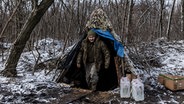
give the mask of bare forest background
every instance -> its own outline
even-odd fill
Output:
[[[69,46],[75,43],[80,36],[92,11],[96,8],[102,8],[106,13],[112,23],[114,28],[116,32],[121,38],[126,45],[136,45],[143,42],[149,42],[162,37],[166,37],[168,41],[173,40],[184,40],[184,5],[183,0],[121,0],[55,0],[49,8],[31,33],[29,40],[28,40],[25,48],[31,50],[33,47],[33,43],[41,39],[47,38],[51,38],[61,40],[65,44],[62,50],[63,52],[65,49],[65,47]],[[0,41],[7,43],[13,43],[17,38],[24,24],[28,18],[33,8],[34,0],[0,0]],[[39,0],[35,0],[35,1],[39,3]]]
[[[129,60],[130,64],[136,63],[133,66],[145,69],[149,74],[155,76],[158,70],[150,71],[146,69],[152,69],[151,66],[160,67],[158,57],[163,57],[161,55],[155,56],[154,52],[158,52],[163,53],[167,51],[160,48],[164,45],[156,45],[151,43],[158,39],[171,42],[171,44],[175,44],[179,40],[184,40],[184,0],[0,0],[0,63],[5,64],[1,68],[0,72],[3,76],[10,77],[19,76],[17,72],[23,73],[22,68],[30,70],[31,69],[33,75],[39,65],[43,65],[46,74],[45,75],[49,74],[57,66],[56,63],[49,63],[50,59],[58,61],[55,57],[61,54],[56,54],[52,51],[47,50],[47,40],[52,40],[53,48],[55,50],[54,44],[58,44],[54,41],[61,42],[60,46],[58,50],[64,55],[67,49],[67,47],[72,45],[77,42],[82,37],[85,26],[93,10],[100,8],[104,10],[112,24],[115,31],[120,37],[125,47],[126,45],[125,51],[128,51]],[[18,70],[17,66],[20,57],[23,52],[31,52],[34,62],[30,62],[29,58],[25,57],[25,61],[21,61],[27,64],[28,68],[24,68],[24,66]],[[151,100],[159,101],[166,93],[164,92],[155,91],[163,94],[156,97],[154,92],[151,96],[149,94],[153,92],[152,87],[149,87],[152,89],[147,94],[150,96],[148,102],[150,102],[150,97],[155,97],[155,98]],[[53,57],[46,60],[41,60],[46,56],[41,57],[43,51],[48,53]],[[183,96],[182,93],[177,97],[169,92],[172,100],[175,104],[175,98],[183,100],[180,96]],[[13,93],[17,97],[22,96],[22,88]],[[7,98],[12,100],[12,94],[7,90],[8,94],[1,95],[1,100],[4,96],[11,94],[11,97],[7,96]],[[43,44],[44,49],[39,49],[39,45],[40,40],[44,41]],[[18,81],[17,85],[9,83],[11,85],[16,86],[21,86],[25,84],[22,80],[22,85]],[[180,56],[180,54],[166,55],[166,57]],[[171,60],[173,65],[173,61],[182,63],[184,61],[176,61],[172,58],[167,60]],[[9,84],[5,86],[2,84],[0,92],[5,92],[2,86],[7,87]],[[151,44],[156,47],[151,48],[147,47]],[[170,44],[166,44],[166,48],[171,47]],[[174,71],[168,70],[166,72],[172,73]],[[165,101],[168,101],[168,97],[164,97]],[[33,92],[37,92],[37,94],[42,95],[42,94],[33,90]],[[40,63],[46,61],[46,65]],[[26,95],[23,99],[27,99],[27,92]],[[19,77],[21,81],[24,77]],[[32,98],[34,93],[30,93]],[[182,47],[179,51],[183,52]],[[50,72],[46,73],[47,68]],[[149,52],[145,52],[147,48]],[[21,92],[20,96],[17,92]],[[178,45],[173,45],[174,48]],[[27,81],[28,85],[31,82]],[[28,56],[31,54],[24,54]],[[156,73],[151,74],[154,71]],[[180,74],[180,71],[176,72]],[[16,81],[17,79],[11,81]],[[43,94],[45,96],[45,91]]]

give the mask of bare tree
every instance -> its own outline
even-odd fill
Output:
[[[126,38],[127,34],[126,31],[127,33],[126,28],[127,15],[128,7],[128,0],[125,0],[124,6],[123,10],[124,9],[123,13],[122,14],[122,22],[123,20],[122,25],[123,29],[122,27],[122,32],[125,34],[123,38],[123,42],[126,43],[127,43],[127,36]]]
[[[170,38],[170,30],[172,17],[174,9],[175,1],[177,0],[174,0],[172,6],[169,16],[169,18],[167,28],[166,35],[168,40],[170,40],[171,36]]]
[[[166,0],[160,0],[160,7],[159,20],[159,33],[160,33],[158,37],[162,37],[163,27],[163,21],[162,23],[163,15],[163,11],[164,1]]]
[[[45,14],[40,21],[36,28],[31,32],[23,32],[34,28],[34,26],[27,26],[20,23],[24,23],[27,18],[28,14],[31,14],[34,18],[33,14],[38,15],[38,11],[42,8],[41,3],[48,1],[43,0],[32,0],[32,2],[23,0],[15,0],[17,1],[9,0],[0,0],[1,5],[5,5],[0,7],[0,28],[1,32],[4,31],[2,36],[6,36],[5,41],[8,43],[15,41],[13,46],[11,49],[11,53],[5,65],[7,70],[14,69],[16,65],[14,61],[18,60],[20,54],[17,54],[15,50],[19,49],[21,53],[25,43],[28,45],[28,43],[22,41],[29,39],[30,51],[33,47],[34,42],[44,38],[51,38],[58,39],[67,43],[64,45],[67,47],[72,44],[78,39],[79,35],[85,26],[87,19],[94,8],[99,7],[103,9],[107,14],[110,20],[113,25],[115,30],[119,35],[123,34],[123,42],[130,41],[138,43],[150,40],[153,40],[160,37],[167,36],[171,39],[182,39],[177,35],[184,31],[183,20],[184,11],[180,18],[180,8],[173,8],[177,11],[171,15],[175,18],[171,18],[169,10],[173,10],[171,9],[170,4],[166,4],[166,0],[139,0],[139,3],[132,3],[136,0],[58,0],[50,8]],[[8,19],[10,19],[11,15],[18,5],[18,1],[22,1],[17,11],[10,21],[10,23]],[[31,23],[35,25],[39,20],[35,21]],[[23,34],[29,34],[23,37],[27,39],[22,39]],[[183,0],[181,4],[182,4],[181,8],[183,11]],[[23,11],[25,15],[18,15],[23,12],[20,11]],[[9,23],[7,27],[5,25],[8,21]],[[35,5],[32,5],[33,1],[35,2]],[[6,27],[6,31],[2,30]],[[168,34],[176,34],[171,36]],[[20,29],[23,25],[22,31]],[[13,51],[15,56],[12,56],[13,53]],[[34,21],[30,19],[29,19],[29,21]],[[176,31],[180,29],[182,31]],[[184,37],[183,33],[182,35],[183,39]],[[12,61],[10,61],[11,57],[12,57]],[[11,68],[10,65],[14,65]],[[28,24],[29,22],[25,22]],[[31,9],[34,8],[34,10]]]
[[[181,0],[181,29],[182,35],[183,33],[184,34],[184,6],[184,0]],[[183,38],[184,40],[184,35]]]
[[[9,24],[17,10],[21,2],[21,0],[19,0],[19,1],[16,7],[11,15],[5,25],[1,32],[0,37],[2,37]]]
[[[127,38],[127,42],[130,43],[132,42],[133,38],[132,33],[130,33],[130,28],[132,24],[132,16],[133,4],[133,0],[130,0],[129,3],[128,15],[126,16],[128,16],[127,19],[126,30]]]
[[[34,28],[39,22],[41,18],[44,14],[46,11],[54,1],[55,0],[42,0],[39,4],[38,0],[32,0],[32,2],[34,6],[34,7],[28,19],[25,23],[22,29],[18,35],[18,36],[13,45],[11,49],[10,54],[5,64],[5,69],[2,71],[3,75],[8,77],[12,76],[16,76],[17,73],[16,68],[17,64],[21,54],[22,53],[27,41],[29,40],[31,32],[32,32]]]

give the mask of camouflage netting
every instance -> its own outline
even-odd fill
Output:
[[[107,30],[108,29],[112,30],[112,26],[110,22],[107,17],[106,13],[101,9],[96,9],[91,13],[90,18],[86,25],[87,28],[99,28],[103,30]]]
[[[99,9],[95,9],[91,14],[89,20],[86,25],[86,28],[90,29],[93,28],[98,28],[104,30],[110,30],[112,35],[113,35],[116,40],[121,41],[120,37],[116,34],[111,23],[106,14],[102,9],[98,8]]]
[[[102,9],[98,8],[96,9],[92,12],[88,21],[86,25],[86,28],[89,29],[94,28],[98,28],[105,31],[106,30],[110,30],[111,33],[115,39],[121,43],[122,43],[121,39],[120,39],[119,35],[115,34],[117,33],[115,32],[110,20],[108,19],[107,15]],[[130,71],[136,75],[137,75],[137,73],[134,67],[134,64],[127,54],[124,55],[127,57],[125,61],[126,61],[127,67],[130,67],[127,69],[132,70]]]

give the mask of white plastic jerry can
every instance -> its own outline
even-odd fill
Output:
[[[120,82],[120,97],[123,98],[129,98],[130,96],[130,79],[129,81],[128,77],[121,77]]]
[[[140,79],[133,79],[131,83],[132,83],[132,96],[135,101],[143,101],[144,99],[144,86],[142,82],[141,83]]]

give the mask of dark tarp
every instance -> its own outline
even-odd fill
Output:
[[[83,67],[83,65],[79,70],[76,66],[76,58],[81,45],[82,41],[86,36],[86,33],[74,46],[69,53],[66,54],[65,58],[61,60],[58,64],[58,70],[61,70],[61,72],[56,82],[64,82],[69,84],[72,83],[77,87],[83,88],[87,88],[87,85],[85,81],[85,71]],[[114,57],[116,56],[116,52],[114,51],[113,42],[110,40],[106,39],[102,37],[100,37],[105,43],[108,47],[110,51],[111,57],[111,59],[110,64],[108,69],[102,69],[101,67],[99,74],[99,81],[97,86],[97,90],[104,91],[113,89],[117,87],[118,86],[118,82],[117,77],[115,64]]]

